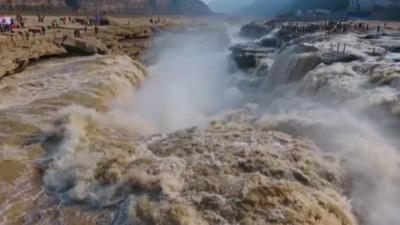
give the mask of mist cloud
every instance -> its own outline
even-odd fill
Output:
[[[225,50],[220,48],[220,37],[224,41],[222,34],[210,34],[186,33],[178,35],[165,35],[158,40],[161,45],[159,62],[155,65],[149,68],[150,77],[139,90],[124,101],[120,102],[119,106],[115,107],[117,113],[128,118],[135,118],[135,121],[142,121],[151,133],[162,132],[169,132],[192,126],[199,126],[206,125],[210,118],[220,112],[230,108],[240,99],[240,91],[234,90],[228,85],[229,81],[228,73],[229,75],[228,59]]]

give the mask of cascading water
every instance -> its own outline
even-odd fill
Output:
[[[260,41],[264,39],[266,39],[275,38],[275,37],[281,29],[281,27],[277,27],[275,28],[268,33],[268,34],[258,40]]]
[[[398,115],[391,110],[387,110],[385,105],[396,105],[398,100],[399,86],[393,83],[392,87],[371,85],[374,76],[391,78],[398,70],[398,65],[392,59],[376,59],[359,52],[358,45],[367,44],[356,39],[348,50],[366,58],[358,61],[345,63],[339,62],[329,65],[322,65],[315,69],[321,62],[318,58],[313,59],[314,53],[294,54],[287,50],[278,56],[264,81],[264,90],[267,94],[262,99],[268,100],[260,113],[263,115],[259,122],[261,126],[267,126],[296,135],[304,135],[312,139],[324,151],[339,155],[343,160],[346,177],[346,189],[360,224],[370,225],[376,224],[395,225],[399,220],[399,205],[394,196],[400,195],[400,176],[396,173],[400,167],[400,159],[398,137],[395,133],[388,133],[387,131],[393,132],[399,121],[392,117]],[[371,65],[376,65],[378,61],[384,71],[368,71]],[[326,42],[316,43],[319,51],[330,51],[326,46]],[[279,88],[279,94],[274,93],[268,97],[270,91]],[[342,40],[352,40],[352,38],[344,36]],[[389,130],[387,121],[391,121]],[[292,77],[297,82],[291,83]]]
[[[95,224],[106,219],[99,215],[84,209],[64,207],[64,199],[56,200],[45,191],[41,180],[42,172],[38,167],[38,160],[44,155],[46,147],[41,144],[45,136],[46,130],[52,127],[51,123],[58,111],[64,107],[70,106],[69,111],[73,118],[83,112],[94,114],[98,111],[107,111],[109,102],[121,93],[142,81],[146,76],[146,69],[140,64],[125,56],[94,56],[92,57],[80,57],[65,59],[53,59],[35,64],[23,72],[2,79],[0,86],[1,99],[0,116],[0,122],[2,129],[0,133],[0,224]],[[76,130],[70,134],[74,145],[82,140],[72,138],[85,138],[81,133],[79,128],[88,122],[84,119],[76,120],[69,127]],[[85,158],[85,164],[96,157],[92,155]],[[65,160],[64,162],[57,162],[61,165],[75,162]],[[68,171],[60,176],[68,179]],[[61,180],[55,179],[53,184],[61,184]],[[69,151],[62,154],[69,155]]]
[[[172,35],[163,36],[159,62],[149,69],[149,78],[139,87],[147,73],[142,65],[126,57],[102,56],[58,60],[40,63],[20,74],[2,79],[0,92],[1,96],[0,123],[5,131],[1,132],[0,171],[0,224],[135,224],[152,225],[175,224],[199,225],[244,224],[269,224],[398,225],[400,207],[396,197],[400,195],[398,136],[394,133],[388,133],[378,124],[386,119],[375,121],[371,119],[370,108],[395,122],[399,85],[396,81],[398,66],[391,58],[367,58],[353,62],[335,62],[330,66],[322,64],[319,53],[328,44],[323,41],[315,43],[315,48],[299,45],[286,48],[276,58],[266,59],[275,61],[264,79],[262,91],[235,87],[236,76],[247,79],[241,71],[231,75],[226,51],[220,47],[226,35],[214,28],[213,32]],[[358,51],[349,45],[348,51]]]
[[[276,58],[272,66],[269,70],[265,80],[263,82],[262,88],[264,91],[271,92],[276,88],[282,85],[292,82],[298,81],[302,79],[308,72],[312,70],[321,63],[321,59],[313,52],[309,52],[311,47],[299,46],[293,46],[283,50]]]
[[[152,75],[137,93],[131,93],[126,96],[125,101],[120,102],[115,105],[113,112],[121,116],[130,117],[133,115],[142,122],[147,121],[146,123],[154,129],[153,133],[162,132],[169,132],[193,126],[202,126],[208,123],[209,119],[220,112],[225,111],[234,107],[241,101],[241,94],[239,90],[231,86],[229,74],[229,62],[226,56],[226,49],[219,49],[221,40],[229,39],[225,33],[188,33],[163,36],[160,41],[175,48],[169,47],[160,54],[160,61],[155,65],[150,67],[149,70]],[[153,101],[157,98],[157,102]]]

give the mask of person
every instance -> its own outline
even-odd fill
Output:
[[[95,35],[99,34],[98,33],[98,31],[99,31],[97,26],[94,27]]]
[[[56,19],[55,18],[52,22],[52,27],[55,28],[59,27],[58,23]]]
[[[23,17],[19,14],[17,14],[16,19],[17,21],[21,23],[23,21]]]
[[[27,41],[29,41],[30,37],[30,33],[27,31],[25,31],[25,36]]]
[[[377,28],[377,33],[380,33],[380,27],[381,29],[380,25],[380,23]]]
[[[11,29],[12,21],[10,17],[0,17],[0,31],[3,32],[12,32],[12,27]]]
[[[74,32],[74,37],[76,37],[80,38],[81,37],[80,34],[80,30],[79,29],[75,29]]]

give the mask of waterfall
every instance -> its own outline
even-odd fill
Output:
[[[277,27],[275,28],[268,33],[268,34],[264,36],[260,39],[258,40],[260,41],[266,38],[274,38],[279,31],[280,31],[281,27]]]
[[[311,51],[308,47],[302,46],[294,46],[285,50],[278,55],[269,72],[264,81],[262,86],[264,91],[270,92],[278,86],[297,81],[301,80],[308,72],[316,68],[321,62],[320,57],[315,53]]]

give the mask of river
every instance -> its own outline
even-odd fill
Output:
[[[269,64],[253,70],[241,71],[236,68],[229,55],[228,46],[244,40],[236,36],[237,28],[219,29],[206,32],[190,31],[183,33],[161,35],[156,41],[157,63],[147,68],[125,56],[96,56],[48,59],[29,66],[25,71],[3,78],[0,82],[0,224],[115,224],[179,224],[186,225],[219,224],[302,224],[395,225],[399,220],[399,204],[396,197],[400,195],[398,170],[400,165],[397,110],[400,85],[397,81],[399,68],[394,57],[374,57],[359,49],[367,49],[374,44],[351,34],[320,38],[311,44],[316,50],[304,52],[297,50],[275,51],[265,59]],[[348,51],[360,57],[350,62],[319,63],[319,57],[329,50],[329,43],[339,41],[349,42]],[[274,30],[271,37],[280,31]]]

